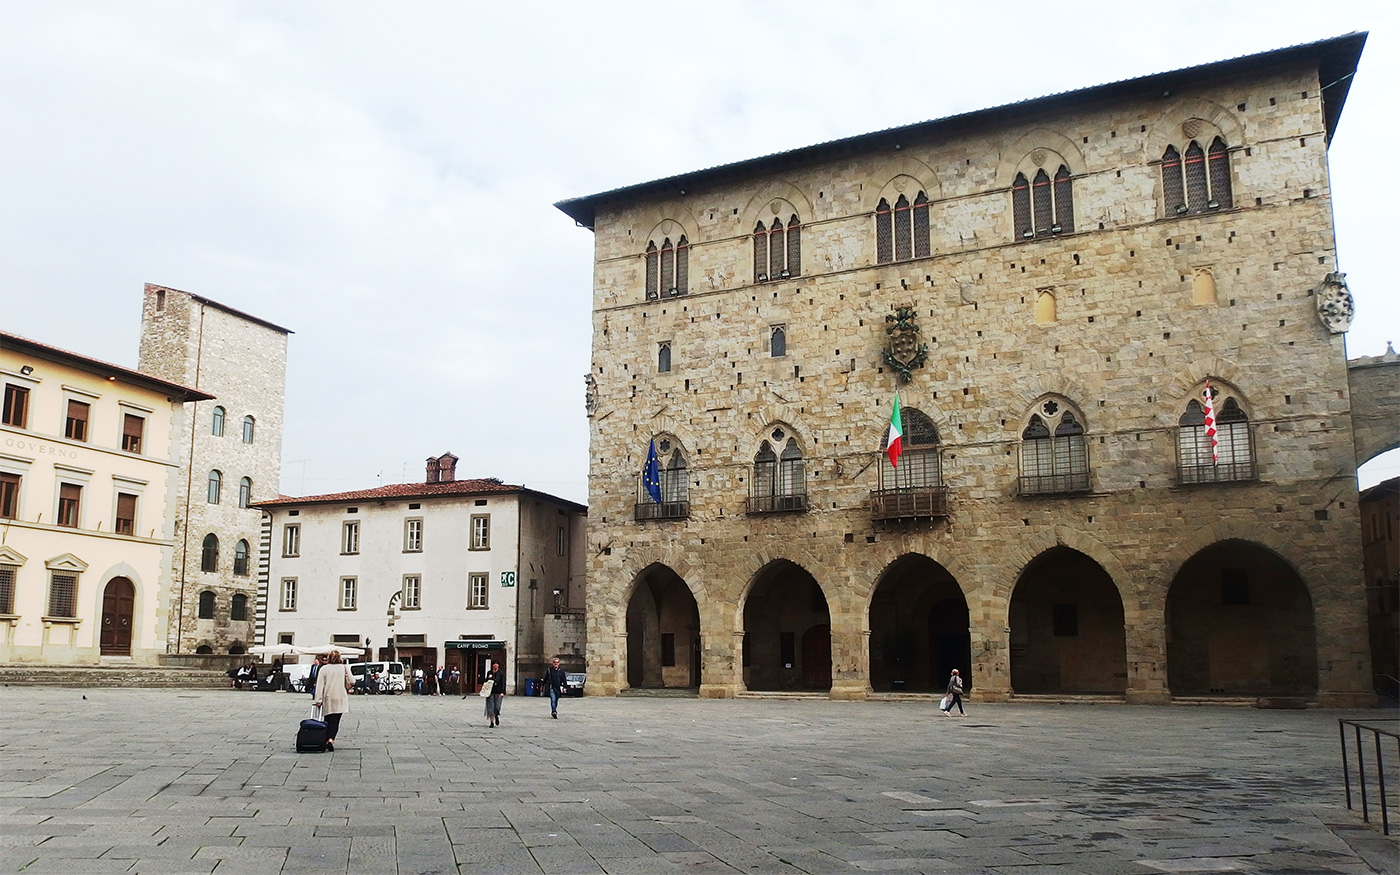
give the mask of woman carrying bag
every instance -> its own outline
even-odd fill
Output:
[[[349,693],[353,686],[353,679],[338,650],[332,650],[328,658],[328,663],[322,667],[317,676],[313,705],[321,707],[324,721],[327,727],[327,739],[326,750],[334,751],[334,743],[343,714],[348,711]]]
[[[500,711],[505,692],[505,676],[499,661],[492,663],[492,669],[483,685],[482,695],[485,699],[485,714],[489,726],[500,726]]]

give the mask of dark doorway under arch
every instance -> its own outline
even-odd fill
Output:
[[[902,690],[927,692],[943,690],[953,669],[958,668],[969,691],[972,685],[969,613],[965,598],[956,580],[942,565],[924,556],[908,555],[896,560],[887,568],[871,598],[869,618],[870,628],[870,683],[874,691]]]
[[[1280,556],[1257,544],[1230,539],[1203,549],[1184,564],[1173,581],[1166,601],[1168,682],[1172,695],[1313,695],[1317,689],[1317,656],[1314,611],[1309,591],[1300,577]]]
[[[1044,552],[1029,563],[1020,576],[1010,602],[1011,687],[1017,693],[1068,693],[1123,694],[1127,688],[1126,640],[1122,599],[1109,574],[1089,556],[1061,545]]]
[[[689,588],[671,568],[654,564],[643,572],[628,603],[626,622],[627,634],[627,682],[632,688],[698,688],[701,678],[700,651],[700,623],[697,603]]]
[[[745,602],[744,617],[743,673],[746,689],[767,691],[796,690],[827,691],[832,683],[830,615],[826,599],[820,586],[806,570],[789,560],[775,560],[759,572]]]

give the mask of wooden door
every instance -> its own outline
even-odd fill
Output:
[[[802,666],[803,686],[807,689],[830,689],[832,682],[832,663],[830,633],[830,625],[819,625],[808,630],[804,635],[802,641]]]
[[[106,656],[131,656],[132,624],[134,608],[134,586],[130,580],[124,577],[118,577],[111,580],[104,590],[101,621],[100,654]]]

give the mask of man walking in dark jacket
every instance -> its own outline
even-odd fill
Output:
[[[559,658],[555,657],[552,661],[551,667],[546,670],[543,680],[549,695],[551,710],[551,718],[557,719],[558,700],[564,689],[567,679],[567,674],[560,664]]]

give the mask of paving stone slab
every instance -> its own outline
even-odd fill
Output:
[[[509,705],[502,727],[489,731],[456,700],[429,697],[355,698],[334,755],[296,755],[287,730],[307,709],[301,696],[242,697],[228,691],[100,690],[101,730],[60,719],[73,707],[62,689],[0,688],[0,736],[6,743],[0,777],[0,873],[26,866],[25,872],[295,873],[796,872],[1104,873],[1146,875],[1157,871],[1394,873],[1400,846],[1344,808],[1334,722],[1341,712],[978,704],[973,721],[930,719],[929,703],[589,698],[569,702],[568,719],[553,721],[530,701]]]

